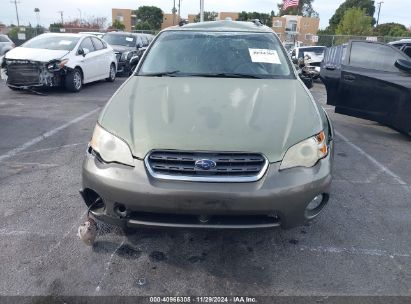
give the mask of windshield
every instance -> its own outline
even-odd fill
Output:
[[[303,58],[307,53],[313,53],[318,56],[323,55],[325,51],[325,47],[309,47],[311,48],[306,48],[300,49],[299,56],[299,58]]]
[[[169,76],[204,76],[237,77],[243,75],[253,78],[294,78],[290,65],[278,39],[271,33],[211,32],[191,32],[170,31],[161,34],[150,49],[138,73],[142,76],[150,76],[156,74],[165,74]]]
[[[103,40],[105,40],[108,44],[113,45],[118,45],[130,47],[134,47],[136,44],[136,39],[134,36],[128,35],[111,34],[107,34],[103,36]]]
[[[56,36],[52,36],[46,35],[48,36],[40,36],[32,39],[22,45],[22,47],[29,48],[41,49],[60,50],[64,50],[69,51],[73,50],[80,38],[79,37],[61,36],[62,35]]]

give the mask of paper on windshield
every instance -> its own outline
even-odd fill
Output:
[[[61,40],[59,43],[59,45],[70,45],[72,42],[73,41],[67,40]]]
[[[281,64],[278,54],[276,50],[264,49],[259,49],[249,48],[249,51],[252,62],[261,63]]]
[[[132,42],[133,40],[133,38],[131,37],[126,37],[126,39],[125,37],[126,41]]]

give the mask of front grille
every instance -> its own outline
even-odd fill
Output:
[[[7,82],[13,85],[38,85],[40,82],[40,71],[38,63],[25,61],[9,61],[7,64],[7,73],[8,77]]]
[[[268,166],[268,161],[263,155],[256,153],[242,153],[220,152],[195,152],[167,150],[154,150],[146,158],[146,166],[153,177],[164,179],[168,179],[194,181],[212,181],[249,182],[259,180],[264,174]],[[209,168],[204,168],[195,164],[203,160],[214,164]]]

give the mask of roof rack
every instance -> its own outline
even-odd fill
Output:
[[[262,26],[263,25],[259,19],[254,19],[250,21],[252,22],[257,26]]]

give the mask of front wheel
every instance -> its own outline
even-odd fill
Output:
[[[112,63],[110,67],[109,77],[105,79],[107,80],[106,81],[110,82],[114,82],[116,77],[116,69],[115,64]]]
[[[65,86],[68,91],[73,92],[79,92],[82,88],[82,74],[79,68],[75,68],[75,69],[71,71],[66,75],[65,82]]]

